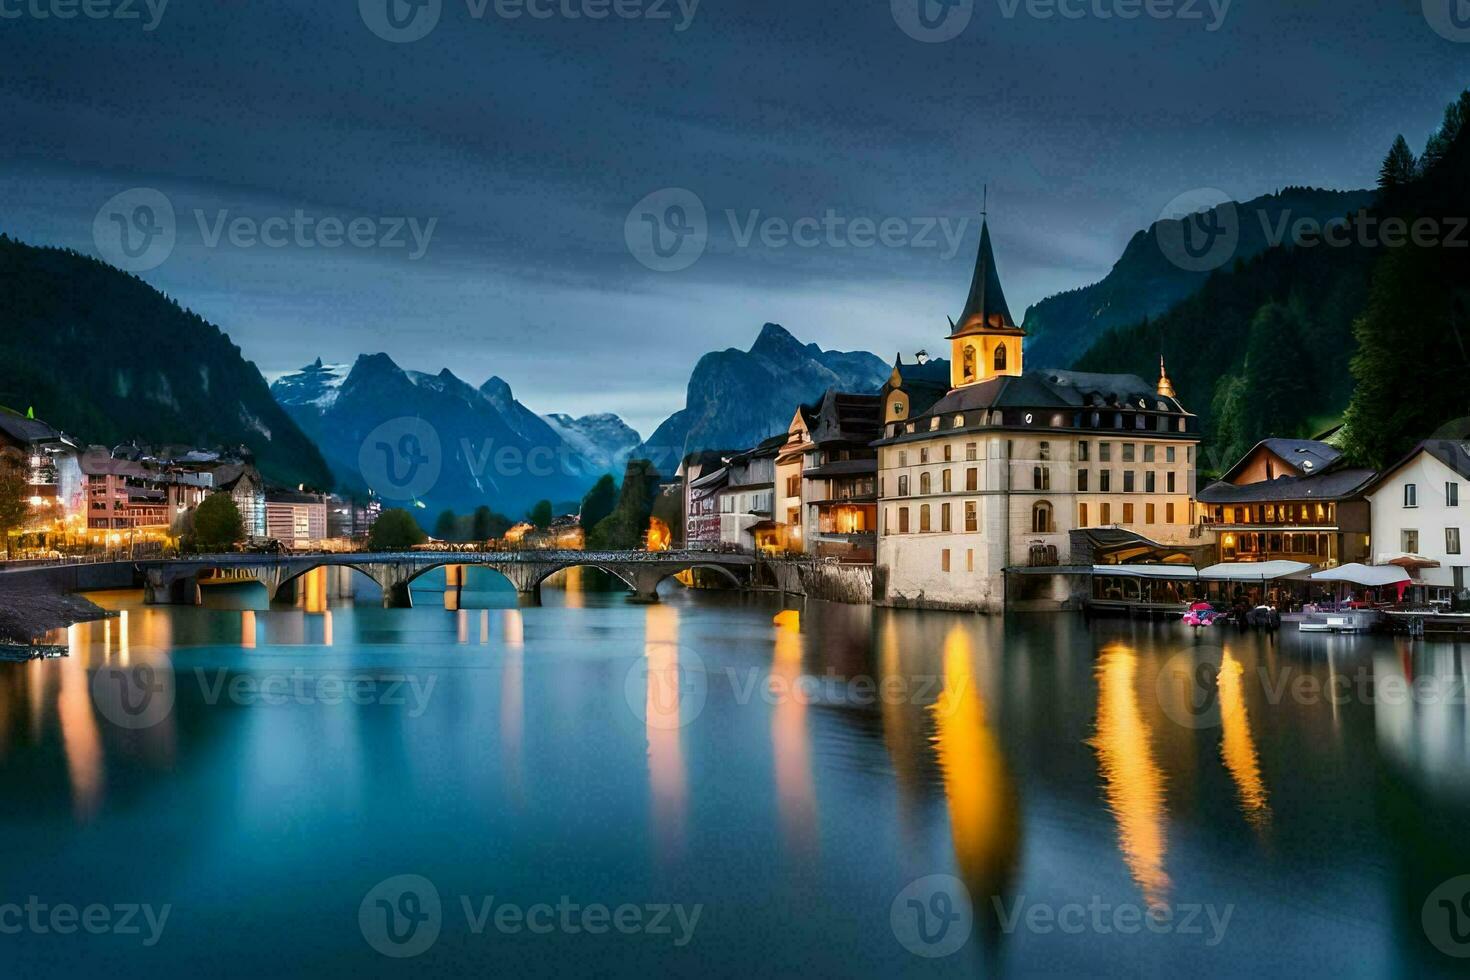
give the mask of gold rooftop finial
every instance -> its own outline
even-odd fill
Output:
[[[1164,356],[1160,354],[1160,377],[1157,388],[1157,393],[1161,396],[1172,398],[1177,397],[1175,389],[1171,381],[1167,375]]]

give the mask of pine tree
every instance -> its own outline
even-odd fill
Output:
[[[458,536],[458,519],[453,511],[446,509],[437,518],[434,529],[433,537],[442,541],[454,541]]]
[[[588,492],[582,502],[580,513],[581,524],[584,529],[590,530],[611,514],[618,502],[618,487],[613,477],[609,474],[604,474]]]
[[[1404,137],[1400,134],[1394,142],[1380,170],[1379,187],[1386,189],[1397,188],[1411,183],[1417,175],[1418,162]]]

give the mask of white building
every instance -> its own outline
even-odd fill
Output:
[[[1371,507],[1371,545],[1374,563],[1379,564],[1415,557],[1438,563],[1437,567],[1424,567],[1414,571],[1416,583],[1427,587],[1429,599],[1445,600],[1465,593],[1470,584],[1470,558],[1466,554],[1464,537],[1470,530],[1470,502],[1465,501],[1470,480],[1470,443],[1447,440],[1428,440],[1418,445],[1408,456],[1379,475],[1366,491]]]
[[[1123,529],[1147,546],[1200,545],[1193,511],[1198,419],[1182,407],[1166,375],[1153,386],[1134,376],[1023,369],[1023,332],[1011,318],[996,270],[988,228],[984,226],[968,303],[952,334],[951,391],[917,415],[901,390],[886,393],[879,451],[879,531],[875,598],[881,604],[1000,611],[1006,603],[1006,569],[1063,566],[1071,559],[1071,531],[1082,529]],[[1045,580],[1059,594],[1028,597],[1043,602],[1065,602],[1066,577],[1057,575]]]
[[[719,490],[720,542],[723,547],[755,552],[763,541],[768,543],[775,530],[774,511],[776,458],[786,439],[785,434],[765,441],[750,451],[731,457],[726,463],[726,485]]]

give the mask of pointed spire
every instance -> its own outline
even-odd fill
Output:
[[[1172,382],[1167,375],[1164,356],[1160,354],[1160,378],[1157,388],[1157,393],[1161,396],[1171,398],[1178,398]]]
[[[997,331],[1020,332],[1011,314],[1000,282],[988,227],[988,220],[982,219],[981,238],[970,292],[958,326],[952,329],[952,336],[985,331]]]

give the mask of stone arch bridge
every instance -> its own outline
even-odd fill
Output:
[[[697,552],[629,552],[609,553],[564,551],[560,552],[408,552],[385,554],[354,553],[310,555],[224,555],[138,562],[136,566],[143,576],[146,603],[199,605],[199,583],[203,581],[255,581],[263,584],[272,600],[290,598],[298,579],[317,568],[348,567],[365,574],[382,588],[385,607],[411,607],[410,584],[429,571],[448,566],[486,567],[497,571],[511,582],[526,604],[539,604],[541,583],[558,572],[575,567],[594,567],[616,577],[631,590],[634,602],[657,603],[657,586],[666,578],[693,569],[709,569],[739,589],[753,585],[755,559],[745,555]]]

